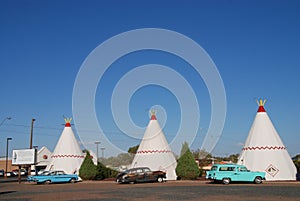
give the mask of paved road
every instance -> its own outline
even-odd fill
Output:
[[[194,201],[199,200],[212,201],[216,200],[235,201],[251,201],[255,200],[262,201],[300,201],[300,182],[267,182],[258,185],[252,184],[232,184],[228,185],[218,184],[211,184],[204,181],[171,181],[164,183],[127,184],[117,184],[113,182],[82,182],[74,184],[59,184],[41,185],[31,184],[24,182],[20,184],[12,182],[5,182],[0,183],[0,200],[8,200],[13,201],[30,200],[34,201],[39,200],[49,200],[54,201],[58,200],[75,201],[89,201],[99,200],[108,201],[150,201],[155,200],[168,201],[172,200],[177,201],[183,201],[187,200]]]

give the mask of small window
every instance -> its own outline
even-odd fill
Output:
[[[143,171],[145,172],[149,172],[152,171],[148,168],[144,168]]]
[[[223,166],[219,168],[219,171],[234,171],[235,169],[235,167],[227,166]]]
[[[243,172],[247,172],[248,171],[246,167],[241,167],[240,166],[239,171]]]
[[[228,171],[228,167],[224,166],[220,167],[219,171]]]
[[[228,171],[235,171],[235,167],[228,167]]]

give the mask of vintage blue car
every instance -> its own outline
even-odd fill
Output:
[[[221,182],[224,184],[228,184],[231,182],[253,182],[256,184],[260,184],[264,179],[265,181],[265,172],[253,172],[249,170],[244,166],[243,165],[231,164],[216,164],[212,166],[211,170],[206,172],[206,178],[215,182]]]
[[[35,182],[38,184],[44,183],[48,184],[53,183],[66,183],[71,182],[69,183],[74,183],[78,181],[78,175],[74,174],[67,174],[63,171],[46,171],[39,175],[29,176],[27,178],[28,183],[29,182]]]

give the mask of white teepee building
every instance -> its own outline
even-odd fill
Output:
[[[73,174],[74,173],[79,174],[79,170],[82,163],[84,159],[84,155],[76,138],[75,137],[71,127],[70,121],[73,119],[71,118],[67,119],[65,119],[66,122],[65,127],[58,141],[54,151],[51,156],[51,159],[49,164],[47,165],[46,170],[63,170],[67,173],[69,174]]]
[[[177,178],[175,168],[176,170],[177,163],[174,155],[171,149],[157,120],[154,111],[151,111],[151,119],[147,127],[142,140],[132,163],[131,167],[148,167],[152,170],[161,170],[166,172],[167,180],[176,180]]]
[[[258,103],[259,104],[259,108],[248,136],[238,160],[238,164],[243,164],[249,169],[255,171],[262,171],[266,172],[266,180],[296,180],[296,175],[297,171],[295,166],[286,148],[282,142],[278,134],[271,121],[264,108],[265,101],[260,100]]]

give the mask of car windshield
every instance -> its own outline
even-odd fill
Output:
[[[50,174],[50,172],[49,171],[45,171],[40,174],[41,175],[45,175],[46,176]]]

